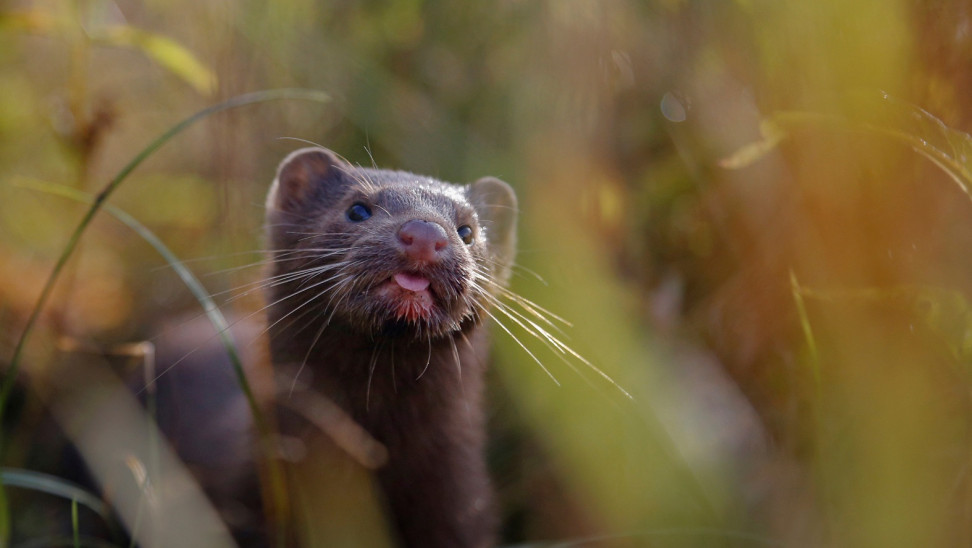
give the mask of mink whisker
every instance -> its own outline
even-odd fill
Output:
[[[372,353],[371,361],[369,367],[369,371],[366,390],[365,407],[366,412],[370,409],[370,398],[373,375],[377,364],[377,360],[382,344],[380,341],[375,347]]]
[[[328,302],[327,308],[331,308],[331,313],[325,322],[325,326],[329,325],[342,302],[346,299],[350,298],[350,292],[343,290],[344,286],[352,284],[355,280],[350,276],[346,276],[343,280],[337,283],[333,289],[331,297]],[[340,294],[340,298],[337,303],[333,306],[331,304],[333,300],[334,296]]]
[[[541,312],[532,307],[528,301],[513,298],[517,294],[512,294],[501,293],[498,295],[494,295],[487,292],[487,297],[499,305],[509,306],[500,299],[505,299],[509,300],[511,304],[515,304],[529,314],[565,338],[569,338],[569,335],[563,331],[560,326],[556,325]],[[524,320],[528,319],[523,315],[518,313]],[[514,310],[511,306],[511,310]]]
[[[469,405],[469,401],[466,396],[464,382],[463,384],[461,361],[456,343],[454,337],[448,337],[451,346],[457,372],[457,377],[462,401],[466,412],[467,421],[471,423],[473,415],[472,410]]]
[[[270,277],[245,284],[226,290],[214,293],[210,296],[221,296],[230,293],[236,293],[225,300],[224,304],[235,301],[255,291],[278,286],[295,281],[307,279],[311,279],[320,274],[333,270],[339,269],[339,263],[335,263],[331,265],[317,266],[302,270]]]
[[[496,309],[527,332],[539,340],[553,352],[562,361],[583,378],[584,377],[573,363],[564,357],[569,355],[578,360],[603,379],[615,387],[628,399],[633,399],[630,393],[625,390],[612,378],[602,370],[558,339],[550,334],[537,324],[516,311],[497,301],[495,303]],[[523,324],[520,319],[528,323],[533,329]]]
[[[424,367],[415,380],[417,381],[422,378],[425,373],[429,367],[431,360],[432,349],[431,334],[429,334],[428,339],[428,352],[427,361]]]
[[[303,259],[324,258],[336,254],[346,252],[346,250],[337,250],[330,248],[312,248],[296,249],[288,251],[277,251],[273,250],[260,252],[256,251],[246,253],[262,253],[269,255],[261,260],[205,273],[204,276],[211,276],[244,270],[252,267],[278,263]]]
[[[265,255],[274,251],[272,250],[250,250],[244,251],[225,253],[191,258],[168,262],[164,264],[152,268],[151,271],[156,271],[170,269],[174,264],[187,265],[204,262],[223,260],[230,257],[245,255]]]
[[[300,243],[317,239],[338,238],[347,238],[354,235],[351,233],[333,233],[311,232],[288,232],[287,235],[298,236],[302,236],[296,239],[296,243]]]
[[[370,145],[370,140],[366,137],[366,144],[364,148],[369,157],[371,161],[371,167],[374,169],[378,169],[378,167],[372,152]]]
[[[546,309],[532,301],[498,284],[494,281],[490,281],[487,279],[493,288],[502,296],[519,305],[531,314],[552,327],[558,329],[549,318],[551,318],[558,321],[568,327],[573,327],[572,323],[556,314]]]
[[[307,144],[320,148],[324,148],[323,146],[313,141],[301,138],[288,136],[282,136],[275,138],[278,140],[290,140]]]
[[[325,321],[315,335],[303,359],[294,376],[290,389],[290,394],[292,395],[297,383],[300,374],[306,366],[312,352],[329,324]],[[301,328],[305,327],[312,322],[307,322]],[[301,317],[309,311],[309,309],[300,315]],[[323,314],[322,311],[319,316]]]
[[[453,354],[455,361],[458,377],[460,381],[460,387],[462,387],[462,370],[460,358],[454,337],[449,337],[449,340],[452,346]]]
[[[352,164],[344,157],[336,154],[336,156],[345,162],[346,166],[337,166],[340,171],[362,186],[363,189],[368,192],[373,192],[377,191],[377,186],[370,180],[359,170],[354,168]]]
[[[327,304],[323,306],[316,316],[309,322],[305,322],[297,327],[296,333],[301,332],[309,326],[313,324],[326,313],[330,307],[334,297],[350,281],[350,277],[344,275],[343,271],[328,279],[331,280],[340,277],[342,278],[335,283],[314,295],[303,304],[307,306],[325,294],[331,294]],[[307,308],[300,314],[291,318],[288,324],[288,328],[308,314],[314,311],[314,308]],[[323,324],[325,328],[329,323],[329,320]],[[351,265],[358,264],[354,260]]]
[[[279,303],[285,300],[287,300],[321,285],[326,284],[337,278],[341,274],[339,274],[319,282],[295,292],[293,292],[263,308],[266,309]],[[319,296],[327,293],[330,288],[320,292],[315,296],[305,301],[269,325],[268,324],[267,330],[275,326],[280,322],[304,307],[310,304]]]
[[[480,309],[488,316],[505,332],[512,338],[514,342],[530,356],[553,381],[558,386],[562,386],[556,378],[542,362],[495,316],[484,306],[480,305]]]
[[[397,388],[396,371],[395,365],[394,354],[395,346],[391,344],[390,351],[390,355],[389,360],[390,364],[393,393],[398,394]]]

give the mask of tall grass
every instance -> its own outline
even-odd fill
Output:
[[[0,347],[10,359],[0,391],[0,414],[27,430],[31,421],[8,412],[15,375],[42,326],[100,341],[142,340],[153,321],[199,305],[225,328],[207,291],[183,295],[143,268],[147,239],[181,277],[178,257],[218,256],[200,267],[221,290],[253,281],[252,269],[232,270],[231,252],[256,250],[261,198],[277,161],[300,139],[324,144],[359,164],[412,170],[459,182],[495,174],[517,188],[522,232],[514,290],[571,322],[556,336],[616,381],[630,399],[584,368],[574,372],[516,322],[505,324],[530,352],[494,328],[493,466],[505,513],[505,541],[617,546],[967,546],[972,539],[970,275],[972,157],[968,9],[960,0],[743,1],[714,3],[696,0],[455,3],[413,0],[390,3],[287,1],[264,5],[178,0],[169,3],[81,2],[61,8],[30,2],[0,10],[0,133],[0,165],[5,180],[56,180],[94,197],[79,225],[59,199],[0,186]],[[328,90],[333,100],[321,115],[285,105],[269,115],[226,113],[191,131],[182,131],[215,111],[207,109],[171,128],[170,116],[245,90],[291,86]],[[91,222],[109,204],[151,230],[135,229],[134,240]],[[4,465],[22,467],[31,439],[3,437]],[[54,289],[84,235],[88,253],[66,280],[62,306]],[[181,76],[164,54],[172,44],[195,59]],[[113,273],[118,286],[106,288],[93,273]],[[147,53],[137,44],[165,45]]]
[[[20,361],[31,333],[53,290],[54,286],[85,231],[98,212],[107,205],[107,200],[138,166],[168,141],[194,124],[222,111],[275,100],[295,99],[325,102],[329,100],[328,95],[318,91],[289,89],[257,92],[232,98],[202,110],[186,118],[155,139],[138,154],[93,198],[86,200],[84,195],[65,187],[45,187],[72,198],[91,202],[90,206],[67,242],[46,282],[18,340],[0,391],[0,423],[15,384]],[[150,230],[123,211],[107,206],[112,214],[136,232],[158,251],[179,276],[202,307],[219,335],[220,342],[227,352],[257,428],[261,447],[267,457],[273,454],[272,428],[266,420],[248,382],[235,345],[229,335],[229,326],[225,318],[202,285],[188,269]],[[273,510],[283,516],[288,513],[282,473],[275,458],[266,458]],[[10,529],[8,525],[1,531],[4,542],[8,542]],[[286,539],[286,525],[280,522],[280,535]],[[6,510],[0,523],[9,523]]]

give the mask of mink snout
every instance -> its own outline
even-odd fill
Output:
[[[398,241],[406,256],[411,260],[424,263],[432,263],[439,262],[449,246],[449,238],[444,228],[436,222],[414,219],[404,223],[398,231]]]

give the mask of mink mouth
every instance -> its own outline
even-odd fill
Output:
[[[422,273],[406,271],[401,271],[391,276],[377,287],[377,295],[389,305],[393,316],[397,319],[409,322],[428,321],[433,319],[436,306],[436,299],[430,278]]]

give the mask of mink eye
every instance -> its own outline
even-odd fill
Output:
[[[359,203],[355,203],[347,210],[346,215],[349,220],[353,222],[360,222],[372,217],[372,212],[366,205]]]
[[[473,240],[473,232],[472,228],[468,225],[463,225],[456,230],[459,236],[466,245],[472,244]]]

